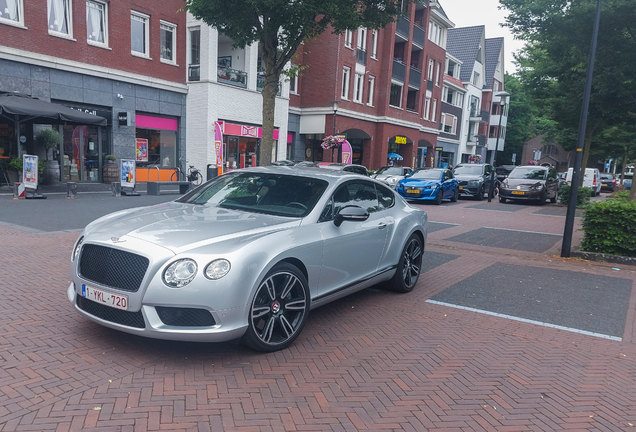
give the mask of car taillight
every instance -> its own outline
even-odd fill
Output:
[[[614,178],[612,182],[615,184],[616,184],[616,179]]]
[[[593,181],[593,185],[597,184],[596,183],[596,179],[594,177]]]

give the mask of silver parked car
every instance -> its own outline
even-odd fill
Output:
[[[371,177],[388,184],[391,188],[395,188],[400,180],[403,180],[406,176],[412,172],[412,169],[408,167],[394,166],[383,166],[374,174]]]
[[[409,292],[414,288],[420,273],[427,231],[427,213],[409,205],[384,184],[353,173],[321,169],[271,166],[232,171],[214,179],[172,202],[110,214],[89,224],[76,242],[71,257],[72,282],[67,291],[68,298],[80,313],[99,324],[133,334],[162,339],[217,342],[239,339],[252,348],[263,351],[275,351],[289,346],[303,329],[309,310],[381,282],[396,292]]]

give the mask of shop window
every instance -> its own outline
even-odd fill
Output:
[[[0,23],[16,25],[23,25],[23,0],[0,0]]]
[[[131,12],[131,53],[138,56],[149,57],[149,16],[147,15],[136,12]]]
[[[136,128],[136,154],[137,166],[142,167],[153,165],[165,168],[173,168],[178,166],[177,153],[177,132],[170,130]]]
[[[163,21],[162,20],[160,24],[161,38],[161,61],[174,64],[176,63],[176,39],[177,29],[176,25]]]
[[[50,34],[72,37],[71,0],[48,0],[48,29]]]
[[[86,5],[87,7],[87,41],[92,44],[96,44],[108,46],[107,6],[107,3],[93,0],[88,0]]]

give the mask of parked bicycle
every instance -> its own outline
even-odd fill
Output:
[[[184,171],[180,166],[175,168],[175,171],[171,175],[171,181],[188,181],[197,186],[203,183],[203,177],[201,173],[198,169],[191,165],[189,165],[187,171]],[[180,164],[183,163],[187,163],[187,161],[182,158],[179,159]]]

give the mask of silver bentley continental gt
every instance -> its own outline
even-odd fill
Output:
[[[314,168],[278,167],[271,166],[232,171],[210,181],[172,202],[117,212],[98,219],[86,227],[75,244],[71,259],[72,282],[67,291],[68,298],[85,317],[107,327],[138,335],[161,339],[212,342],[240,339],[248,346],[259,351],[275,351],[289,346],[299,335],[311,309],[379,283],[394,291],[404,293],[413,290],[420,274],[427,232],[427,216],[425,212],[410,206],[389,188],[378,181],[351,173]]]

